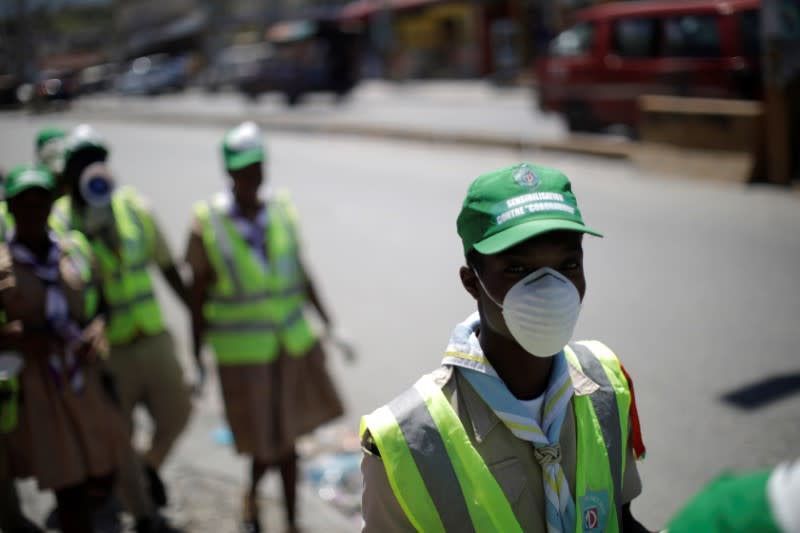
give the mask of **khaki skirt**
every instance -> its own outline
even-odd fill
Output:
[[[58,381],[42,357],[26,357],[25,366],[20,376],[20,395],[17,427],[6,436],[6,451],[10,466],[8,473],[15,478],[34,477],[42,489],[62,489],[84,482],[91,477],[102,477],[113,473],[124,455],[129,437],[124,418],[103,386],[98,363],[83,367],[85,386],[77,393],[62,379]]]
[[[233,436],[237,451],[267,464],[276,463],[294,454],[294,447],[296,439],[343,414],[343,406],[325,366],[325,354],[319,342],[304,357],[291,357],[283,353],[273,362],[261,364],[225,365],[218,367],[226,414]]]

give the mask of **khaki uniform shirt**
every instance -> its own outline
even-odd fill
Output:
[[[535,459],[531,443],[515,436],[504,424],[465,379],[450,367],[441,367],[432,374],[459,417],[472,443],[487,465],[508,500],[523,531],[532,532],[546,532],[545,501],[541,467]],[[362,505],[365,532],[412,532],[416,531],[398,502],[389,483],[381,458],[373,452],[377,449],[367,436],[364,443],[364,455],[361,466],[364,482]],[[560,434],[561,461],[573,498],[575,494],[576,462],[576,429],[573,405],[571,401]],[[622,504],[629,503],[641,493],[641,483],[632,449],[629,443],[623,481]],[[569,365],[575,395],[589,395],[599,386],[580,371]]]

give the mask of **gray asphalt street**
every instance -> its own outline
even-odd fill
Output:
[[[566,135],[565,125],[557,115],[541,113],[538,109],[534,90],[527,87],[498,87],[490,84],[438,81],[395,83],[371,80],[360,83],[344,101],[335,104],[332,94],[308,94],[298,107],[288,107],[280,94],[265,94],[254,102],[235,92],[209,93],[196,88],[180,94],[169,94],[158,97],[131,97],[103,94],[77,100],[73,106],[81,113],[99,112],[118,116],[123,113],[135,120],[147,119],[160,122],[176,119],[193,123],[204,119],[213,123],[231,116],[246,116],[274,124],[287,123],[297,126],[305,124],[320,124],[330,128],[347,128],[355,125],[366,128],[410,129],[435,134],[457,131],[463,134],[495,135],[505,139],[548,141],[563,139]]]
[[[390,399],[438,364],[452,327],[473,310],[474,304],[459,285],[458,268],[463,263],[454,221],[469,181],[483,171],[524,159],[561,168],[571,177],[587,223],[605,233],[604,239],[588,238],[585,243],[588,289],[576,337],[601,339],[617,351],[634,380],[648,455],[640,467],[645,487],[633,510],[652,528],[660,527],[687,497],[720,471],[768,465],[800,454],[800,220],[800,196],[796,191],[701,181],[657,179],[624,162],[540,152],[532,153],[310,135],[269,134],[269,174],[272,185],[290,187],[301,214],[306,260],[337,323],[355,340],[361,356],[355,365],[347,365],[333,352],[330,365],[348,406],[346,423],[356,431],[358,417]],[[225,187],[218,149],[224,128],[97,123],[112,145],[111,163],[120,182],[133,185],[151,200],[176,254],[183,254],[192,204]],[[206,391],[206,409],[169,463],[173,467],[241,478],[243,466],[228,452],[216,449],[209,434],[221,418],[215,388]],[[0,118],[0,167],[31,159],[34,131],[45,124],[75,125],[80,115]],[[185,352],[188,348],[187,319],[172,297],[164,293],[169,319]],[[310,532],[317,523],[307,518]]]

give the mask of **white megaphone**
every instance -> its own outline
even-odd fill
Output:
[[[112,195],[116,185],[108,167],[104,162],[97,162],[87,166],[81,174],[79,182],[79,192],[88,205],[94,207],[104,207],[110,204]]]

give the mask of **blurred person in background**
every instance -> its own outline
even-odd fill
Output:
[[[64,129],[57,127],[46,127],[40,129],[36,137],[35,146],[35,157],[38,164],[48,169],[54,177],[56,181],[56,187],[55,194],[57,199],[66,193],[66,187],[62,176],[64,167],[64,156],[66,133]]]
[[[132,513],[137,517],[137,531],[165,531],[171,528],[156,509],[167,505],[168,495],[158,471],[187,422],[191,408],[189,389],[185,382],[173,339],[166,327],[155,294],[149,266],[156,265],[178,298],[185,303],[187,294],[162,231],[141,196],[131,187],[118,187],[107,164],[109,150],[105,141],[90,125],[78,125],[69,135],[66,144],[64,176],[69,193],[56,202],[53,218],[62,230],[79,230],[89,238],[102,275],[102,289],[109,320],[107,331],[110,346],[109,365],[123,412],[133,432],[133,410],[138,405],[143,406],[152,419],[154,428],[150,447],[142,456],[140,465],[127,464],[122,476],[122,492]],[[150,489],[148,494],[142,494],[142,486]]]
[[[53,176],[56,181],[56,198],[64,192],[61,177],[63,169],[63,158],[65,130],[55,127],[46,127],[39,130],[35,142],[35,159],[37,164],[47,169]],[[8,212],[6,203],[0,200],[0,240],[4,240],[7,232],[13,225],[13,220]]]
[[[632,386],[615,353],[599,341],[570,342],[586,288],[582,244],[583,234],[601,235],[584,224],[568,179],[557,170],[524,163],[491,171],[477,178],[470,186],[456,223],[467,263],[459,269],[462,285],[476,302],[478,310],[454,328],[439,369],[421,378],[411,389],[362,419],[363,531],[481,531],[569,533],[594,531],[636,533],[646,531],[631,514],[630,504],[643,490],[635,461],[644,454]]]
[[[670,533],[800,533],[800,458],[792,462],[785,462],[775,467],[741,473],[726,473],[711,482],[693,496],[671,521],[667,530]]]
[[[254,122],[245,122],[227,132],[222,142],[222,152],[225,169],[230,177],[230,190],[196,206],[185,257],[193,272],[191,299],[194,351],[201,379],[205,374],[201,358],[202,341],[208,340],[215,354],[226,413],[237,451],[251,459],[250,483],[244,494],[242,525],[243,531],[254,533],[262,531],[256,492],[259,483],[269,467],[278,467],[282,478],[288,524],[292,531],[296,531],[297,438],[342,414],[343,407],[325,367],[325,356],[321,343],[304,314],[304,306],[312,304],[330,333],[332,326],[330,316],[323,307],[313,283],[301,259],[297,214],[286,190],[260,196],[259,191],[265,180],[264,170],[265,154],[262,132]]]
[[[90,245],[83,235],[73,232],[57,235],[47,228],[56,185],[54,177],[44,168],[23,165],[13,169],[4,184],[8,209],[15,222],[4,243],[0,244],[0,303],[6,319],[0,331],[1,364],[6,387],[0,427],[5,445],[0,462],[0,477],[5,481],[15,478],[34,477],[40,489],[55,491],[60,529],[66,533],[92,533],[94,529],[91,512],[90,487],[111,486],[116,468],[123,460],[127,445],[125,423],[102,382],[99,360],[107,351],[103,319],[97,315],[99,298],[97,291],[98,274],[94,266]],[[3,524],[10,531],[38,531],[23,519],[19,524]]]

